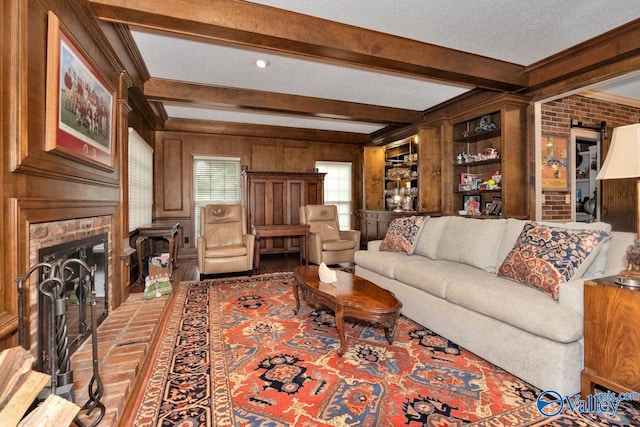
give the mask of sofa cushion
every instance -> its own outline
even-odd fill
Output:
[[[478,274],[489,274],[478,270],[477,268],[467,265],[449,261],[441,260],[432,260],[425,257],[413,256],[408,258],[417,260],[412,262],[403,262],[398,264],[394,271],[395,279],[407,285],[424,291],[439,298],[445,298],[447,286],[451,281],[468,279],[474,277]]]
[[[571,343],[583,337],[583,317],[575,311],[559,304],[548,295],[526,286],[522,286],[512,281],[487,274],[481,273],[472,278],[454,280],[448,283],[446,293],[446,299],[450,302],[504,322],[541,337],[563,343]]]
[[[341,239],[336,240],[323,241],[322,246],[322,251],[336,251],[354,249],[355,247],[355,243],[353,240]]]
[[[410,216],[408,217],[402,217],[392,220],[388,228],[385,236],[379,248],[380,251],[399,252],[403,252],[410,255],[414,253],[415,247],[423,227],[428,217],[422,216]]]
[[[437,250],[437,259],[441,259],[459,262],[474,266],[488,272],[497,272],[497,253],[506,223],[505,219],[486,220],[471,218],[451,217],[443,231]]]
[[[447,226],[450,216],[444,216],[442,217],[430,217],[425,223],[416,245],[415,254],[425,256],[434,259],[437,257],[437,251],[439,242],[446,226]]]
[[[245,256],[247,253],[247,248],[242,245],[224,245],[226,246],[209,247],[205,249],[205,258],[224,258],[240,256]]]
[[[595,258],[600,248],[600,243],[606,241],[610,236],[607,232],[596,230],[569,229],[560,227],[552,227],[535,222],[529,221],[524,227],[516,243],[499,268],[498,275],[535,288],[551,295],[554,299],[558,299],[558,288],[560,284],[568,281],[575,276],[581,277]]]
[[[384,252],[364,250],[359,250],[354,253],[354,263],[367,269],[389,278],[396,278],[394,273],[397,266],[413,258],[419,258],[421,257],[410,256],[404,253],[398,252]]]
[[[500,266],[506,257],[513,248],[524,226],[528,222],[526,220],[511,218],[507,218],[502,240],[501,241],[498,250],[496,265]]]

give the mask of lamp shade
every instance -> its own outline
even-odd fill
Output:
[[[608,179],[635,178],[640,177],[640,123],[629,125],[614,128],[613,132],[611,145],[606,158],[596,178],[597,180]]]

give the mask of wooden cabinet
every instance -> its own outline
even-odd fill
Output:
[[[385,189],[384,193],[386,209],[394,211],[414,211],[416,208],[416,200],[419,194],[418,151],[417,137],[412,136],[386,146],[384,174],[385,174]]]
[[[582,373],[581,393],[583,397],[593,393],[595,383],[617,392],[640,392],[640,326],[640,289],[625,288],[615,283],[615,277],[585,281],[584,292],[584,369]]]
[[[357,214],[358,227],[361,232],[361,245],[364,246],[370,241],[379,240],[383,239],[392,220],[400,217],[414,215],[416,212],[399,212],[379,210],[359,210]]]
[[[471,109],[452,119],[451,166],[452,171],[451,194],[448,210],[450,214],[457,214],[462,210],[468,210],[467,214],[489,218],[498,216],[525,217],[527,213],[527,183],[526,108],[528,104],[527,99],[509,95],[499,97],[492,103],[484,103],[481,108]],[[490,212],[486,210],[492,203],[501,207]],[[469,212],[473,207],[477,208],[475,213]]]
[[[248,230],[254,225],[267,225],[300,224],[299,207],[308,204],[323,204],[324,179],[325,173],[296,173],[243,171],[242,176],[243,205],[247,208]],[[262,254],[269,253],[299,252],[300,248],[300,237],[275,237],[260,240]]]
[[[382,146],[370,147],[365,147],[364,154],[364,209],[375,210],[414,211],[419,209],[420,190],[418,146],[418,137],[414,135]]]

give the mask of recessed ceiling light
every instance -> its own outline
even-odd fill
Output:
[[[266,68],[268,65],[269,67],[269,62],[265,60],[261,59],[260,59],[255,62],[255,63],[258,68]]]

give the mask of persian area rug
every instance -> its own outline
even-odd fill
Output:
[[[181,283],[175,293],[161,341],[145,379],[146,385],[137,398],[136,410],[129,421],[131,426],[381,426],[453,426],[472,425],[497,427],[534,425],[544,421],[535,404],[538,390],[403,316],[399,317],[393,345],[388,345],[381,329],[346,321],[347,346],[343,358],[337,355],[339,340],[332,312],[310,307],[303,301],[299,314],[294,316],[293,273],[278,273],[255,276]]]

